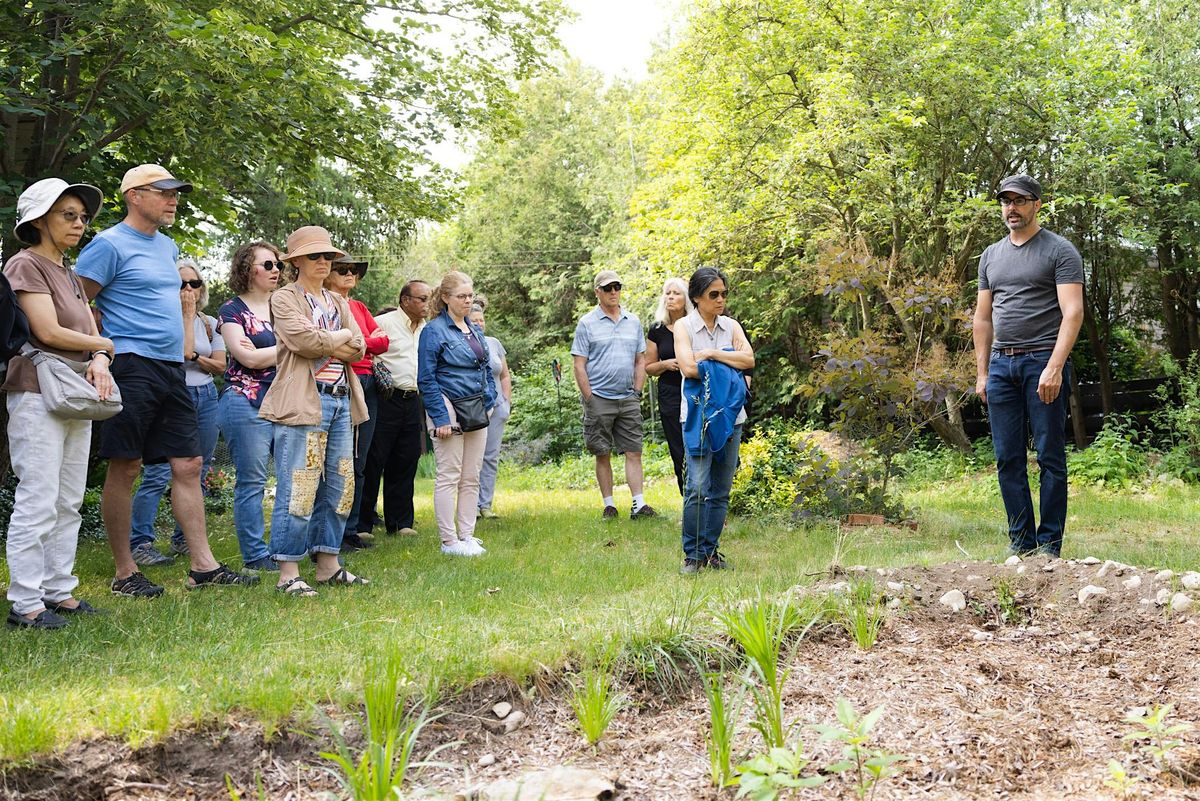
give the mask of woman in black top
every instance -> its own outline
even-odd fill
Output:
[[[692,311],[692,304],[687,295],[687,285],[681,278],[669,278],[664,284],[655,316],[656,321],[647,332],[646,373],[657,378],[659,408],[664,435],[668,445],[680,493],[683,493],[683,457],[684,453],[681,418],[681,400],[682,378],[675,355],[674,340],[674,323]]]

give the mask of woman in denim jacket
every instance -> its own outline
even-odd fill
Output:
[[[483,332],[468,319],[474,295],[471,277],[453,270],[446,275],[436,289],[433,307],[436,317],[427,324],[420,335],[418,357],[418,383],[426,413],[426,423],[434,435],[433,443],[437,469],[434,504],[442,552],[453,556],[476,556],[485,552],[482,543],[474,537],[479,489],[479,474],[487,437],[487,428],[463,433],[451,401],[482,394],[484,407],[489,415],[496,404],[495,381],[489,366],[489,353]]]

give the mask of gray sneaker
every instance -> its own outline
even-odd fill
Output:
[[[190,552],[185,539],[181,536],[172,535],[170,547],[171,553],[176,555],[187,556]]]
[[[144,543],[133,548],[131,552],[135,564],[142,566],[160,566],[169,565],[174,563],[174,558],[163,554],[156,549],[152,543]]]

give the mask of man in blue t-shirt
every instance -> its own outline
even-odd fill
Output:
[[[1067,511],[1066,422],[1071,367],[1069,358],[1083,319],[1083,267],[1079,253],[1069,241],[1039,226],[1037,215],[1042,205],[1041,184],[1027,175],[1013,175],[1003,180],[996,195],[1009,235],[988,247],[980,257],[978,296],[973,332],[977,369],[976,391],[988,408],[1000,488],[1008,520],[1011,551],[1018,554],[1037,552],[1060,557]],[[1027,437],[1031,430],[1040,468],[1040,522],[1036,526],[1027,473]]]
[[[622,284],[616,271],[604,270],[596,274],[593,285],[598,301],[597,307],[582,317],[577,326],[571,350],[576,381],[581,393],[585,444],[596,460],[596,474],[604,505],[603,519],[615,519],[618,514],[613,497],[612,451],[624,453],[626,478],[633,496],[631,520],[658,516],[655,510],[644,501],[643,492],[641,391],[645,380],[645,339],[639,319],[623,309],[620,303]]]
[[[190,554],[189,589],[211,584],[254,584],[258,576],[235,573],[215,560],[208,543],[200,476],[202,463],[196,411],[186,386],[183,360],[196,354],[184,354],[184,337],[176,243],[158,230],[174,222],[180,193],[193,189],[157,164],[145,164],[128,170],[120,187],[128,211],[123,221],[97,235],[81,252],[75,269],[100,313],[103,334],[114,342],[116,355],[110,370],[122,394],[123,412],[101,424],[99,455],[110,460],[102,498],[102,513],[115,565],[113,594],[149,598],[160,596],[164,588],[146,579],[134,562],[130,547],[132,487],[144,463],[172,465],[172,504]]]

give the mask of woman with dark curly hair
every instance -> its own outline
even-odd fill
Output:
[[[218,315],[218,326],[229,356],[225,377],[227,382],[218,404],[218,425],[229,446],[236,473],[234,500],[234,523],[244,564],[249,569],[278,570],[277,564],[270,558],[264,535],[263,499],[273,438],[273,423],[258,416],[262,400],[276,374],[276,340],[271,320],[269,297],[278,284],[284,264],[279,249],[264,240],[241,245],[233,255],[229,283],[236,296],[222,305]]]

